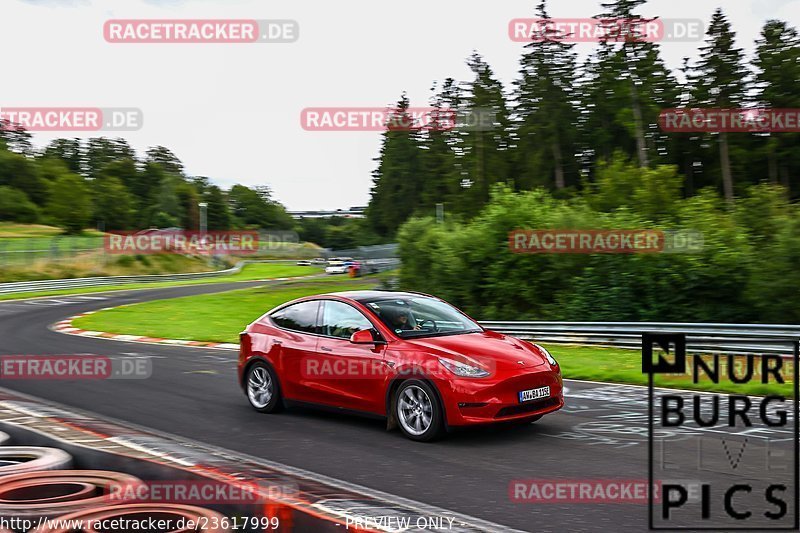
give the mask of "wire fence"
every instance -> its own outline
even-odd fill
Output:
[[[10,238],[0,239],[0,268],[21,267],[39,262],[60,262],[74,259],[80,256],[93,257],[98,261],[104,261],[102,237],[64,236],[56,236],[47,238],[40,237],[32,238]]]
[[[105,252],[103,236],[73,236],[59,235],[50,237],[24,237],[0,238],[0,269],[29,267],[36,264],[59,263],[81,260],[93,265],[105,265],[122,254],[109,254]],[[260,233],[257,252],[251,255],[255,257],[274,258],[312,258],[320,255],[325,251],[311,244],[299,242],[296,232],[265,231]]]

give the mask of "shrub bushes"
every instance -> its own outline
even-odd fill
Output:
[[[711,190],[683,200],[673,186],[657,186],[653,179],[642,179],[615,203],[602,187],[619,188],[617,184],[600,182],[600,189],[569,200],[557,200],[544,190],[516,192],[500,187],[494,190],[489,203],[473,221],[436,224],[432,218],[414,218],[402,226],[398,236],[402,261],[401,286],[440,295],[479,319],[585,320],[621,321],[758,322],[797,323],[800,319],[797,303],[800,280],[800,212],[786,200],[786,192],[776,186],[756,185],[733,206],[728,206]],[[508,233],[516,229],[632,229],[695,230],[703,233],[704,249],[693,253],[586,254],[513,254],[508,247]],[[663,178],[668,168],[643,171]],[[669,204],[668,212],[658,208]]]

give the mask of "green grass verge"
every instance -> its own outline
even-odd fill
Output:
[[[595,347],[570,346],[551,344],[545,346],[558,361],[562,368],[562,373],[565,378],[647,385],[647,376],[641,372],[641,351]],[[760,363],[757,359],[755,365],[756,371],[751,382],[743,384],[735,384],[728,380],[726,371],[727,357],[720,357],[720,376],[719,383],[713,383],[703,373],[697,383],[693,383],[692,377],[686,375],[678,376],[665,374],[657,376],[654,385],[661,387],[723,392],[729,392],[753,395],[780,394],[793,397],[792,383],[776,384],[761,384]],[[783,377],[792,375],[791,361],[782,373]],[[736,357],[737,362],[744,364],[746,357]],[[738,369],[735,374],[741,377],[745,369]],[[692,366],[692,355],[687,358],[687,365]]]
[[[54,296],[67,296],[73,294],[85,294],[121,290],[160,288],[175,286],[257,280],[284,277],[302,276],[316,274],[321,272],[321,268],[283,264],[265,263],[261,264],[257,263],[247,265],[238,273],[210,278],[170,282],[131,283],[99,287],[79,288],[56,290],[38,291],[8,294],[0,294],[0,301],[27,298]]]
[[[245,289],[216,294],[202,295],[128,305],[88,315],[75,320],[73,324],[81,329],[173,339],[237,343],[239,334],[245,326],[270,309],[286,301],[304,296],[337,291],[367,289],[377,286],[377,280],[367,277],[359,279],[339,278],[331,280],[289,282],[252,289]]]

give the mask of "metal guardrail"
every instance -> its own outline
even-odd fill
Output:
[[[322,254],[325,258],[338,257],[351,257],[361,262],[362,274],[372,274],[394,269],[399,268],[401,261],[397,256],[398,244],[394,243],[380,245],[364,246],[351,249],[339,250],[323,249]]]
[[[698,353],[714,352],[736,354],[778,354],[790,356],[792,352],[791,342],[800,339],[800,325],[703,323],[611,322],[543,322],[535,321],[521,322],[481,321],[482,325],[488,329],[521,338],[534,340],[544,343],[557,343],[615,347],[630,349],[641,349],[641,336],[643,332],[687,333],[687,351]],[[786,341],[785,345],[775,341]]]
[[[326,258],[335,257],[351,257],[362,260],[373,259],[391,259],[399,262],[398,255],[398,249],[399,245],[394,243],[380,245],[362,246],[356,248],[335,250],[327,249],[323,249],[322,253]]]
[[[227,275],[240,272],[244,265],[251,263],[294,263],[294,260],[248,260],[239,262],[233,267],[218,271],[171,274],[143,275],[95,277],[79,278],[0,283],[0,294],[10,294],[22,292],[27,292],[76,288],[91,287],[137,283],[164,282],[203,279]]]
[[[255,263],[294,263],[294,260],[273,259],[275,260],[248,260],[239,262],[232,268],[216,271],[192,273],[120,276],[95,277],[0,283],[0,294],[8,294],[77,288],[109,286],[136,283],[166,282],[203,279],[238,273],[246,264]],[[380,272],[395,268],[400,264],[398,259],[369,259],[364,262],[364,273],[368,274]]]
[[[102,286],[135,283],[162,282],[201,279],[231,274],[239,272],[244,264],[240,263],[235,266],[225,270],[206,272],[174,274],[94,277],[51,280],[42,280],[23,282],[0,283],[0,294],[8,294],[22,292],[28,292]]]
[[[361,261],[362,269],[362,273],[367,274],[372,274],[394,269],[398,268],[400,265],[400,259],[367,259]]]

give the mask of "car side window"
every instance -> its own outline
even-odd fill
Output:
[[[352,334],[360,330],[373,328],[372,324],[363,314],[353,307],[345,303],[334,301],[324,301],[323,318],[321,324],[321,333],[324,335],[342,338],[349,339]]]
[[[316,322],[319,305],[319,301],[309,301],[295,304],[285,307],[270,315],[271,320],[279,327],[291,330],[308,333],[316,333]]]

